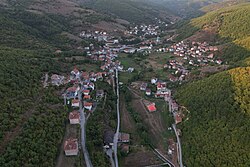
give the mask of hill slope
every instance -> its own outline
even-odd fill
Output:
[[[250,158],[250,128],[249,130],[250,122],[250,86],[249,82],[250,78],[250,67],[245,68],[241,67],[217,74],[203,80],[197,81],[187,85],[183,86],[177,90],[176,97],[179,103],[187,107],[190,112],[189,119],[181,124],[182,130],[182,138],[184,157],[184,161],[187,166],[202,166],[206,167],[215,166],[237,166],[246,167],[250,166],[249,156]]]
[[[174,20],[176,16],[166,7],[153,3],[147,1],[139,0],[96,0],[90,1],[86,0],[83,4],[93,9],[94,10],[109,14],[116,17],[126,20],[133,23],[151,23],[155,20],[155,16],[156,17],[160,18],[165,21],[169,21]]]
[[[233,6],[224,8],[208,13],[201,17],[192,20],[188,23],[183,25],[178,31],[179,35],[178,39],[183,39],[193,35],[195,36],[201,32],[204,34],[208,34],[211,36],[216,35],[217,40],[214,41],[221,41],[214,44],[230,44],[229,47],[226,46],[223,52],[223,59],[224,59],[230,62],[234,62],[245,59],[250,56],[249,49],[250,51],[250,43],[249,39],[250,33],[250,3],[244,3],[237,5]],[[201,40],[206,40],[205,38]]]

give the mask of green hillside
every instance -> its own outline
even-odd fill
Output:
[[[94,0],[92,1],[87,1],[83,4],[93,9],[100,12],[106,13],[111,15],[128,21],[134,23],[151,23],[154,21],[155,17],[159,17],[168,21],[168,18],[172,16],[171,12],[165,7],[158,5],[159,4],[147,3],[146,1],[136,0],[138,1],[126,0]]]
[[[249,49],[250,51],[250,43],[249,39],[250,33],[250,3],[244,3],[242,4],[233,6],[225,8],[220,9],[212,12],[210,12],[201,17],[191,20],[189,23],[182,25],[178,31],[179,35],[178,39],[183,39],[188,37],[194,34],[200,30],[208,30],[215,31],[218,35],[218,39],[223,39],[224,42],[218,44],[229,44],[231,43],[230,47],[225,47],[223,58],[230,62],[235,62],[246,58],[250,56]],[[234,54],[235,49],[236,53]]]
[[[187,108],[190,112],[189,119],[181,124],[182,134],[182,142],[185,166],[209,167],[216,166],[222,167],[227,166],[249,167],[250,163],[249,159],[250,155],[250,128],[249,130],[250,122],[250,67],[242,68],[244,67],[234,69],[214,75],[208,78],[185,85],[178,89],[175,95],[179,103]]]
[[[64,135],[64,128],[66,116],[65,108],[61,104],[61,100],[55,93],[55,88],[43,89],[41,79],[45,72],[52,73],[64,72],[70,69],[62,63],[53,59],[53,54],[56,49],[70,49],[75,42],[62,35],[62,32],[70,30],[66,21],[60,15],[43,13],[38,13],[30,12],[21,8],[0,6],[0,11],[0,102],[0,120],[1,124],[0,129],[0,167],[7,167],[30,166],[39,166],[50,167],[54,166],[58,152],[58,147],[61,143]]]

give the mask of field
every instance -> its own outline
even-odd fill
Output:
[[[134,55],[130,56],[126,54],[120,54],[118,60],[120,60],[122,65],[124,66],[124,69],[128,69],[126,68],[131,67],[135,68],[135,71],[131,73],[124,72],[120,73],[120,81],[126,84],[130,81],[132,80],[133,81],[139,79],[145,81],[149,81],[153,77],[157,77],[163,80],[167,80],[168,78],[168,72],[164,71],[163,67],[166,62],[170,59],[171,55],[168,53],[156,52],[154,52],[150,54],[145,56],[139,56],[135,54]]]

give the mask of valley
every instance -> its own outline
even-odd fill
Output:
[[[0,166],[7,167],[23,166],[92,167],[123,166],[140,167],[167,166],[172,167],[195,166],[239,166],[246,167],[250,165],[249,125],[250,103],[250,79],[249,22],[250,6],[248,1],[188,1],[183,3],[161,0],[151,1],[109,0],[82,1],[74,0],[39,1],[35,0],[9,1],[0,2],[0,58],[1,62],[0,83],[1,116],[0,137]]]

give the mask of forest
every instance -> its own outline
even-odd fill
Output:
[[[61,142],[64,134],[64,122],[66,118],[66,113],[61,104],[61,100],[53,93],[56,91],[53,87],[46,90],[43,89],[40,82],[41,78],[45,71],[47,72],[54,71],[60,71],[60,64],[55,62],[51,58],[40,55],[33,51],[3,47],[1,47],[0,52],[0,91],[1,101],[0,105],[1,109],[0,116],[0,120],[1,124],[0,129],[0,141],[1,151],[0,166],[13,167],[22,165],[25,166],[36,166],[36,164],[41,164],[41,166],[54,166],[58,150],[58,146]]]
[[[250,87],[249,83],[250,77],[250,67],[240,67],[213,75],[208,78],[185,85],[177,89],[175,96],[180,104],[185,106],[191,113],[188,121],[180,125],[182,132],[182,142],[185,166],[202,166],[206,167],[213,166],[237,166],[246,167],[250,166],[249,156],[250,158],[250,131],[249,127],[250,123],[250,114],[249,116],[250,106],[249,98],[250,92]]]

